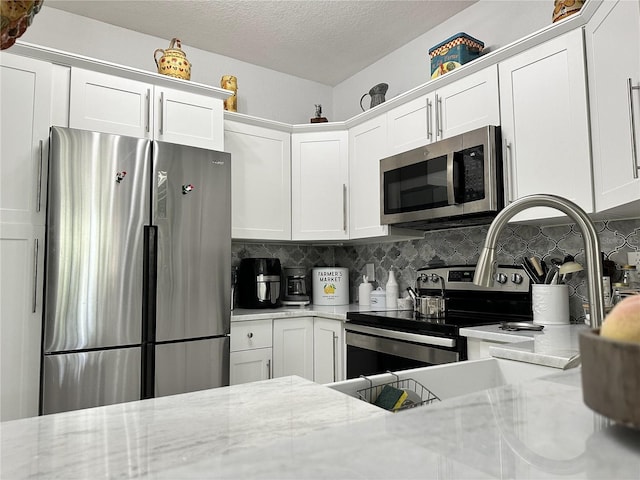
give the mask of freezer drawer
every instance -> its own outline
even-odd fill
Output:
[[[228,336],[156,345],[155,358],[155,397],[164,396],[229,385],[229,367],[230,345]]]
[[[44,356],[42,413],[47,414],[118,403],[140,399],[140,384],[141,352],[139,347],[52,355]]]

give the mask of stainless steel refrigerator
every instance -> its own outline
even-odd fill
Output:
[[[41,394],[41,413],[45,414],[228,385],[229,355],[231,252],[230,154],[148,140],[52,126],[50,144],[46,250],[46,273]]]

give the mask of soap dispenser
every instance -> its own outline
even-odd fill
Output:
[[[399,287],[392,269],[390,269],[389,272],[388,280],[386,284],[386,308],[397,309],[397,302],[399,295]]]
[[[368,282],[368,277],[365,275],[363,275],[363,282],[360,284],[358,292],[359,294],[359,305],[370,305],[370,295],[373,289],[372,284]]]

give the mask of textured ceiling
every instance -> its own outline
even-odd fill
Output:
[[[334,0],[330,1],[320,0],[175,0],[171,1],[151,0],[91,0],[87,1],[45,0],[46,7],[56,8],[118,26],[162,38],[179,37],[184,44],[299,77],[334,86],[342,81],[434,27],[477,1],[449,0]]]

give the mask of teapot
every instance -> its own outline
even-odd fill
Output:
[[[173,38],[170,43],[169,48],[165,50],[161,49],[156,49],[154,52],[154,59],[158,69],[158,73],[186,80],[190,80],[191,70],[191,66],[184,53],[181,49],[181,43],[179,39]],[[163,53],[162,57],[158,60],[157,53],[159,52]]]
[[[380,83],[371,88],[369,92],[363,95],[360,100],[360,105],[362,110],[365,111],[364,107],[362,105],[363,100],[366,95],[370,95],[371,99],[370,108],[372,108],[384,102],[385,100],[385,95],[389,86],[385,83]]]

